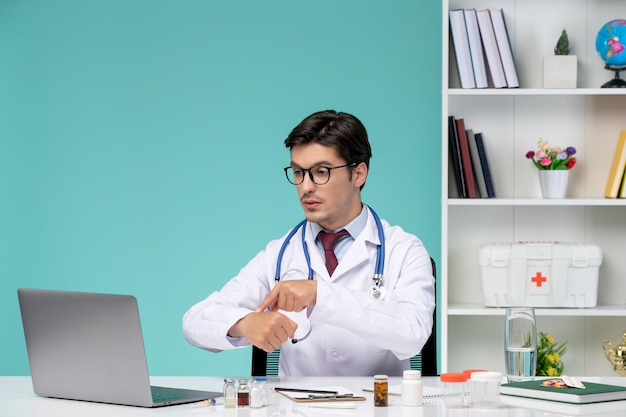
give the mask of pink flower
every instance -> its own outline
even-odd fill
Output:
[[[543,166],[548,166],[552,163],[552,159],[548,157],[545,157],[540,160],[540,164]]]

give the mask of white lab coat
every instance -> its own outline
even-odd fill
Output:
[[[295,344],[288,341],[281,346],[279,375],[284,376],[370,376],[376,374],[401,375],[404,369],[409,369],[409,358],[419,353],[431,333],[433,322],[432,316],[435,305],[434,280],[429,256],[420,239],[384,221],[385,249],[384,277],[382,283],[386,293],[384,300],[375,300],[367,293],[373,284],[377,246],[379,241],[375,222],[369,209],[367,224],[340,261],[331,279],[328,274],[322,255],[317,248],[308,223],[305,238],[309,250],[312,268],[318,284],[316,305],[300,313],[286,313],[298,323],[296,338],[303,337],[311,327],[311,333],[307,339]],[[276,259],[284,237],[271,242],[220,290],[192,307],[183,318],[183,334],[192,345],[215,352],[249,346],[247,339],[227,337],[227,332],[233,324],[256,308],[275,284]],[[282,258],[281,280],[306,279],[308,272],[299,231],[290,241]]]

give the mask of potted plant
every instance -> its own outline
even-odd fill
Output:
[[[543,88],[576,88],[577,84],[577,57],[574,55],[570,55],[570,45],[568,35],[564,28],[554,48],[554,55],[544,57]]]
[[[538,142],[536,151],[531,150],[526,153],[526,158],[531,160],[538,170],[541,190],[544,198],[561,198],[565,197],[568,180],[569,170],[574,167],[577,161],[575,155],[577,150],[573,147],[562,148],[558,146],[552,146],[541,137]]]

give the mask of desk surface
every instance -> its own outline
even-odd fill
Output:
[[[360,377],[340,378],[294,378],[270,379],[268,386],[277,385],[299,387],[317,387],[342,386],[368,398],[365,402],[357,402],[356,409],[330,409],[308,408],[274,393],[270,393],[269,406],[259,409],[244,408],[224,409],[222,405],[214,406],[201,406],[189,404],[150,409],[38,397],[33,392],[30,377],[0,377],[0,417],[111,417],[193,416],[238,417],[331,417],[339,415],[361,417],[529,417],[588,415],[607,417],[622,417],[626,415],[626,401],[579,406],[536,400],[523,400],[514,406],[504,405],[494,410],[483,410],[472,408],[448,409],[440,402],[419,407],[402,407],[399,396],[389,395],[389,407],[374,407],[371,393],[363,392],[361,388],[373,385],[373,378]],[[221,391],[223,382],[222,377],[153,377],[151,382],[155,385],[204,390]],[[601,378],[581,378],[587,381],[603,382],[618,385],[626,385],[626,378],[614,377]],[[426,386],[440,386],[438,378],[428,377],[423,379]],[[400,384],[400,378],[390,378],[390,384]]]

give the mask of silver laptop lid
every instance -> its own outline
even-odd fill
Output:
[[[36,394],[43,396],[149,407],[153,405],[152,395],[136,298],[129,295],[121,295],[30,289],[19,289],[18,293],[34,390]]]

